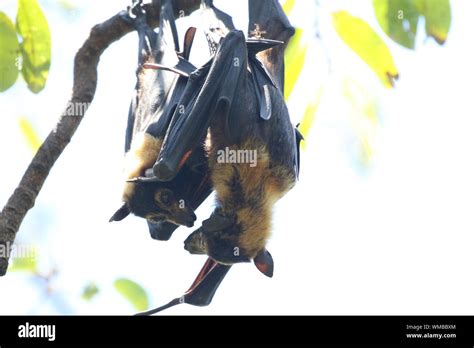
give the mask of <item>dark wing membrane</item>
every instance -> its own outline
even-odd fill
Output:
[[[295,136],[296,142],[295,140],[296,151],[295,168],[296,177],[298,178],[299,177],[300,167],[300,146],[301,140],[304,140],[304,138],[300,131],[299,132],[298,128],[295,128]]]
[[[232,31],[222,41],[214,58],[208,63],[191,75],[186,86],[181,102],[182,110],[176,110],[171,124],[161,150],[159,158],[154,167],[154,173],[160,180],[168,181],[174,178],[191,153],[203,140],[214,116],[217,112],[225,119],[230,110],[234,97],[239,85],[245,80],[240,77],[247,72],[247,52],[244,35],[239,31]]]
[[[179,64],[179,60],[175,48],[175,39],[176,31],[173,14],[170,1],[166,1],[163,5],[160,15],[160,25],[161,29],[159,34],[155,33],[147,24],[145,14],[141,12],[137,12],[133,22],[138,33],[139,39],[139,52],[137,74],[137,82],[129,111],[128,122],[126,132],[125,151],[129,151],[134,134],[145,131],[151,123],[156,122],[162,114],[159,109],[163,110],[164,106],[175,83],[177,76],[174,72],[162,70],[147,69],[142,65],[149,64],[159,64],[172,67]],[[168,43],[171,36],[172,42]]]
[[[249,12],[249,38],[255,37],[259,34],[266,39],[282,41],[284,44],[276,46],[259,54],[259,58],[264,62],[272,77],[278,84],[278,86],[283,94],[284,82],[284,51],[288,42],[294,33],[294,29],[291,25],[282,8],[278,0],[248,0]]]
[[[170,121],[184,90],[189,76],[196,68],[187,61],[194,37],[195,28],[190,28],[185,35],[183,53],[178,54],[179,49],[177,33],[170,1],[168,0],[163,5],[160,14],[160,27],[158,35],[147,25],[144,12],[135,11],[136,17],[130,19],[138,32],[139,40],[139,54],[137,74],[137,81],[129,112],[128,124],[126,132],[126,138],[125,151],[129,150],[135,133],[146,132],[157,138],[164,137],[168,128]],[[199,162],[202,171],[195,171],[189,168],[180,175],[179,182],[175,182],[176,193],[182,197],[193,207],[199,206],[212,190],[209,181],[203,179],[207,174],[203,164],[207,165],[203,150],[195,152],[194,162]],[[168,221],[154,222],[147,221],[151,237],[160,240],[167,240],[178,226]]]
[[[203,0],[201,3],[201,14],[203,22],[205,22],[207,27],[206,30],[212,37],[217,43],[231,31],[235,29],[233,22],[232,17],[215,7],[212,0]]]

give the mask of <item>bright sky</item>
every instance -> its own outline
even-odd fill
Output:
[[[415,51],[407,50],[390,41],[377,26],[370,1],[320,1],[321,11],[317,17],[313,2],[298,0],[289,20],[305,29],[306,39],[312,42],[303,73],[289,104],[293,122],[298,123],[307,102],[323,84],[322,102],[303,154],[300,183],[275,207],[273,236],[268,247],[276,262],[274,279],[266,279],[251,265],[237,265],[230,271],[209,307],[199,309],[184,305],[168,310],[168,314],[474,314],[472,268],[474,264],[473,241],[474,113],[471,99],[474,53],[470,46],[474,32],[472,25],[473,1],[452,0],[452,24],[447,43],[442,47],[425,38],[420,29]],[[129,217],[124,222],[109,224],[108,219],[120,204],[123,138],[131,92],[135,83],[136,35],[130,34],[107,50],[100,62],[98,87],[94,102],[69,146],[52,171],[33,209],[27,216],[18,235],[18,242],[39,244],[42,271],[57,265],[60,272],[53,284],[57,294],[49,301],[26,276],[12,273],[0,280],[0,314],[34,313],[129,314],[135,310],[113,290],[113,281],[119,277],[132,278],[149,291],[151,306],[158,306],[181,294],[192,282],[206,258],[189,255],[181,245],[191,230],[180,228],[168,243],[150,240],[144,220]],[[81,11],[64,15],[53,0],[42,1],[53,35],[53,61],[46,89],[38,95],[31,94],[22,81],[1,95],[0,160],[3,165],[0,175],[0,205],[5,203],[31,159],[31,154],[18,127],[17,117],[26,116],[32,121],[41,136],[45,137],[54,125],[68,99],[72,84],[72,65],[74,54],[86,37],[91,26],[104,20],[127,5],[128,1],[81,1]],[[401,77],[394,90],[385,90],[370,70],[335,34],[330,23],[332,10],[343,8],[368,21],[389,44]],[[341,83],[348,77],[378,105],[378,118],[367,126],[354,112],[354,106],[342,96]],[[369,168],[358,165],[360,142],[356,132],[361,123],[370,136],[374,154]],[[246,6],[227,0],[215,0],[216,5],[232,14],[237,27],[245,29]],[[90,280],[98,284],[101,293],[89,304],[80,299],[81,290]],[[0,8],[14,18],[16,0],[3,0]],[[319,19],[323,43],[313,40],[314,22]],[[209,217],[212,201],[197,211],[200,220]],[[331,61],[332,74],[328,76],[326,62]]]

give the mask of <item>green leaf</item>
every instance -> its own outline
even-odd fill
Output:
[[[353,16],[346,11],[333,12],[333,24],[337,32],[343,41],[356,53],[361,57],[364,61],[375,73],[386,87],[393,87],[394,79],[398,79],[398,72],[391,53],[389,49],[383,41],[371,27],[366,22],[359,18]]]
[[[373,0],[373,5],[378,22],[386,34],[393,40],[403,46],[414,50],[417,26],[420,15],[416,6],[412,0]]]
[[[115,281],[114,285],[117,291],[127,300],[133,305],[136,310],[141,311],[148,309],[148,296],[146,292],[140,285],[133,281],[125,278],[120,278]]]
[[[51,40],[49,28],[47,21],[37,1],[38,0],[18,0],[17,29],[23,40],[20,46],[23,59],[22,75],[27,83],[30,90],[35,93],[39,93],[44,88],[50,67],[51,55]]]
[[[446,41],[451,21],[451,12],[449,0],[373,0],[373,5],[378,22],[386,34],[396,42],[408,48],[414,49],[416,31],[417,33],[417,23],[422,15],[425,19],[425,28],[427,36],[433,37],[440,45]]]
[[[36,254],[35,256],[27,257],[16,257],[14,258],[12,263],[8,270],[8,271],[13,272],[19,272],[17,271],[24,272],[28,272],[33,273],[37,272],[38,267],[37,263],[37,259]]]
[[[19,53],[19,44],[15,28],[13,23],[5,13],[0,12],[0,92],[5,91],[13,85],[17,79],[19,72],[17,65]]]
[[[36,153],[41,144],[41,141],[34,128],[30,121],[25,117],[19,117],[18,119],[18,123],[22,133],[31,150],[34,154]]]
[[[89,301],[98,294],[99,290],[99,289],[95,283],[89,283],[83,290],[82,294],[81,296],[83,300]]]
[[[296,28],[294,36],[291,39],[285,51],[285,83],[284,94],[285,100],[288,100],[297,81],[303,68],[306,57],[308,47],[307,43],[303,42],[302,38],[303,34],[303,30],[299,28]]]
[[[427,36],[430,36],[434,38],[438,44],[442,45],[446,41],[451,22],[451,9],[449,0],[415,0],[414,2],[418,10],[425,18],[425,28]]]

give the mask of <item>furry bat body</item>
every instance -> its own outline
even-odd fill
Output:
[[[281,91],[260,61],[256,58],[256,54],[282,43],[263,39],[246,40],[241,31],[231,31],[221,42],[213,59],[190,77],[182,100],[185,110],[182,114],[175,113],[167,136],[163,144],[158,161],[154,166],[154,173],[161,180],[172,180],[181,168],[183,163],[209,128],[211,136],[211,148],[209,160],[213,186],[217,197],[217,209],[212,218],[185,241],[185,248],[192,253],[206,254],[219,263],[226,264],[249,261],[265,250],[265,246],[271,230],[271,215],[273,204],[292,188],[296,181],[298,164],[297,141]],[[253,151],[256,155],[255,165],[218,160],[219,153],[224,150],[236,153],[240,151]],[[218,220],[226,222],[220,226]]]

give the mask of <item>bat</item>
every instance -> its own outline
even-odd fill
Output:
[[[242,32],[231,30],[217,43],[209,47],[216,47],[214,57],[205,65],[191,74],[180,102],[183,112],[174,114],[159,156],[152,171],[159,180],[173,181],[200,140],[209,130],[211,137],[210,141],[209,168],[217,198],[216,203],[217,207],[209,219],[205,220],[200,228],[193,232],[185,241],[185,249],[194,254],[207,254],[209,258],[191,287],[184,295],[161,307],[142,314],[153,314],[180,303],[206,305],[210,303],[218,287],[233,264],[253,260],[258,269],[270,278],[273,274],[273,259],[265,247],[270,231],[271,210],[274,203],[294,186],[299,170],[299,143],[302,137],[291,124],[286,106],[283,99],[284,73],[283,53],[287,43],[294,31],[276,0],[249,1],[249,26],[251,38],[246,41]],[[240,152],[245,155],[250,151],[255,151],[255,166],[238,162],[234,156]],[[220,158],[224,149],[234,155],[225,161]]]
[[[255,54],[281,43],[277,41],[265,39],[246,40],[243,32],[234,30],[228,33],[221,41],[214,57],[210,62],[191,74],[181,101],[185,111],[181,114],[175,113],[157,161],[152,169],[159,180],[168,181],[175,177],[202,137],[210,130],[211,144],[209,163],[213,185],[217,198],[215,215],[231,221],[230,225],[219,229],[203,226],[191,234],[185,242],[185,248],[191,253],[206,254],[219,263],[228,264],[250,261],[263,251],[270,233],[271,213],[274,203],[295,185],[297,175],[298,155],[296,149],[297,140],[281,91]],[[222,158],[223,151],[231,154],[231,158]],[[252,164],[248,163],[253,154],[254,160]],[[240,154],[245,158],[236,158]]]
[[[157,158],[172,115],[182,94],[190,73],[197,69],[188,61],[196,28],[189,28],[184,39],[183,52],[179,51],[178,37],[172,10],[171,1],[164,1],[160,14],[160,30],[158,34],[147,25],[145,13],[139,0],[129,11],[125,19],[132,22],[138,32],[139,46],[137,81],[129,112],[125,143],[126,161],[126,180],[123,195],[123,205],[115,212],[109,221],[120,221],[131,213],[146,219],[152,239],[167,240],[179,225],[192,226],[196,218],[194,211],[207,197],[212,190],[208,173],[206,154],[201,146],[197,146],[192,156],[174,180],[164,183],[154,179],[149,170]]]

